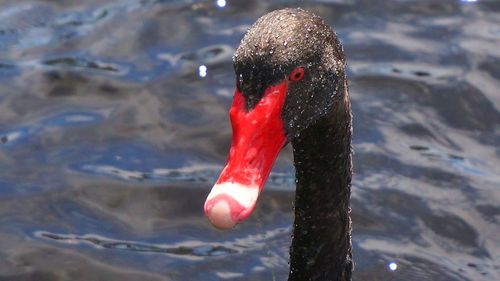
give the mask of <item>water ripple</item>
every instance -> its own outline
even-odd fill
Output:
[[[267,241],[280,237],[284,235],[288,236],[291,230],[291,227],[280,227],[257,234],[251,234],[241,238],[237,238],[232,241],[227,241],[220,243],[213,243],[197,241],[186,241],[178,243],[175,245],[152,243],[113,239],[93,234],[88,234],[82,235],[53,233],[45,231],[34,231],[34,237],[72,245],[85,244],[104,249],[115,249],[136,252],[165,254],[189,257],[200,257],[219,256],[235,254],[264,247]]]
[[[73,68],[82,69],[95,70],[114,73],[124,73],[127,71],[123,68],[115,64],[102,62],[97,60],[92,60],[76,57],[60,57],[58,58],[50,59],[40,62],[43,64],[48,66],[64,68]]]
[[[0,149],[3,146],[12,146],[33,138],[33,136],[39,133],[44,129],[51,127],[69,127],[67,126],[75,127],[95,124],[103,120],[104,116],[99,113],[93,112],[67,111],[42,120],[37,123],[33,123],[30,125],[16,128],[9,130],[0,130]]]
[[[239,251],[220,245],[209,243],[194,245],[198,242],[186,242],[185,245],[173,246],[158,244],[153,244],[121,240],[110,239],[96,235],[91,234],[87,235],[59,234],[41,231],[34,233],[35,237],[53,240],[63,243],[72,244],[79,244],[83,243],[91,245],[98,248],[124,250],[136,252],[153,253],[168,254],[182,256],[192,256],[196,257],[215,256],[227,255],[236,253]]]
[[[183,182],[190,183],[211,183],[215,182],[220,172],[220,167],[213,165],[197,165],[178,168],[158,168],[148,172],[121,168],[110,165],[103,165],[85,164],[76,169],[86,173],[91,174],[115,178],[128,181],[145,181],[167,183]],[[292,173],[284,172],[272,172],[269,177],[267,182],[274,187],[291,187],[294,183],[294,176]]]

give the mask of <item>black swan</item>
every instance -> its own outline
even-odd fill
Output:
[[[345,60],[342,47],[335,33],[319,16],[301,9],[284,9],[271,12],[262,17],[247,31],[233,58],[236,77],[236,88],[230,112],[233,135],[228,162],[206,200],[204,210],[211,223],[217,228],[226,229],[231,228],[249,216],[253,209],[278,153],[288,141],[293,147],[296,182],[295,217],[292,244],[290,250],[290,271],[289,280],[351,280],[352,271],[350,201],[352,168],[351,141],[352,130],[351,123],[352,117],[345,70]]]

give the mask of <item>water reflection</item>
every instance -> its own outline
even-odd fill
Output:
[[[217,0],[217,6],[221,8],[224,8],[225,7],[227,3],[226,4],[226,0]]]
[[[200,77],[203,78],[207,76],[207,67],[205,65],[201,65],[200,67],[199,65],[198,72]]]

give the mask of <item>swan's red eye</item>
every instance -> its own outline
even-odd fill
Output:
[[[290,75],[289,79],[293,81],[299,81],[303,78],[304,74],[304,68],[300,66],[295,69],[294,69]]]

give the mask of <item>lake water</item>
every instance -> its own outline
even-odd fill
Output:
[[[291,148],[283,150],[253,215],[234,230],[221,232],[211,227],[203,214],[203,202],[226,159],[231,134],[227,111],[235,88],[231,56],[248,26],[266,12],[286,6],[300,6],[319,14],[336,29],[346,52],[354,117],[353,241],[355,265],[354,280],[500,280],[500,2],[483,0],[403,1],[338,0],[326,1],[167,1],[141,0],[105,1],[2,1],[0,5],[0,280],[286,280],[288,273],[288,254],[293,216],[294,178]]]

